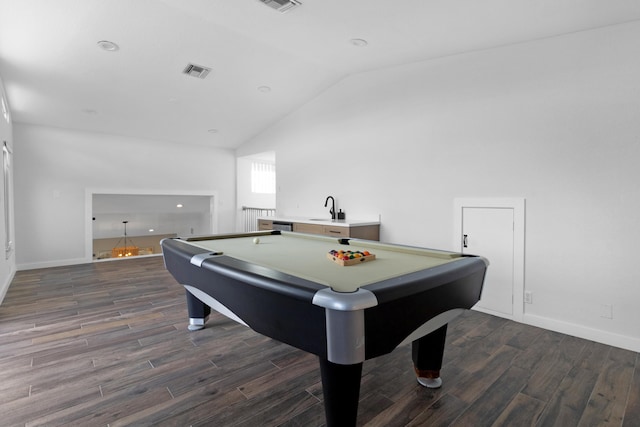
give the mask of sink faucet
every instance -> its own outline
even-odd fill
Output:
[[[335,211],[335,201],[333,197],[332,196],[328,196],[325,201],[324,207],[325,206],[326,208],[328,205],[329,200],[330,198],[332,202],[332,206],[329,212],[330,212],[331,216],[331,219],[334,220],[336,219],[337,215]]]

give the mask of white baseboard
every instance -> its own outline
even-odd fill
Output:
[[[19,271],[37,269],[42,268],[46,268],[68,266],[72,265],[85,264],[97,262],[108,262],[119,261],[123,258],[106,258],[101,260],[97,260],[81,258],[82,259],[74,259],[51,261],[35,263],[26,263],[17,265],[17,270]],[[157,254],[141,255],[134,258],[155,257],[162,256],[162,252]]]
[[[636,352],[640,352],[640,338],[636,338],[587,327],[573,323],[561,321],[555,319],[524,313],[521,323],[569,335]],[[474,305],[473,310],[500,317],[518,322],[518,320],[511,316],[480,307]]]
[[[80,258],[78,259],[72,259],[60,260],[41,262],[31,263],[17,264],[17,270],[19,271],[36,269],[45,268],[66,266],[73,265],[91,263],[92,259]]]
[[[621,348],[636,352],[640,352],[640,338],[626,336],[610,332],[587,327],[581,325],[529,314],[523,315],[523,323],[530,325],[557,332]]]
[[[513,315],[510,315],[496,311],[482,307],[476,304],[472,308],[472,310],[477,311],[488,314],[498,317],[501,317],[509,320],[518,321]]]

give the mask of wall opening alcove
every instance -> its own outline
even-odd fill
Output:
[[[93,260],[103,260],[136,256],[161,255],[160,240],[169,237],[186,237],[210,234],[215,231],[214,195],[156,194],[117,194],[91,193],[91,230],[91,251]]]

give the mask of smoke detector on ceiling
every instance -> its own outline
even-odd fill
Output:
[[[284,13],[293,8],[302,4],[296,0],[258,0],[266,5],[282,13]]]
[[[211,70],[211,68],[206,67],[190,63],[190,64],[187,65],[183,71],[184,74],[194,77],[202,79],[204,79],[208,74]]]

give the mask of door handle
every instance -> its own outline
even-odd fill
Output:
[[[469,235],[465,234],[463,236],[463,248],[467,248],[468,246],[468,236]]]

